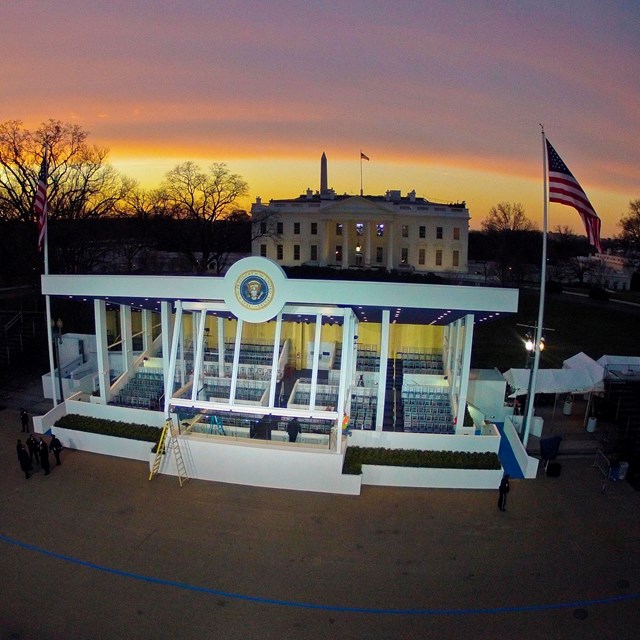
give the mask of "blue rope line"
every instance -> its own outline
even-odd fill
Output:
[[[585,608],[595,605],[611,604],[640,599],[640,593],[636,593],[605,597],[588,600],[559,603],[526,605],[506,607],[473,608],[461,609],[410,609],[376,608],[319,604],[291,601],[234,593],[187,583],[148,576],[104,566],[55,552],[0,534],[0,542],[15,546],[43,555],[98,571],[153,584],[160,585],[232,599],[263,604],[336,612],[376,614],[381,615],[430,615],[434,616],[451,615],[471,615],[527,612],[571,608]]]

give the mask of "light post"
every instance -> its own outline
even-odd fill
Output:
[[[64,402],[64,394],[63,390],[61,366],[59,345],[62,343],[62,335],[63,321],[59,318],[56,322],[51,318],[51,325],[53,332],[54,349],[56,362],[54,363],[56,367],[58,378],[60,398],[60,403]]]
[[[525,338],[525,348],[527,352],[525,366],[525,368],[530,369],[532,366],[534,355],[534,340],[528,333]],[[541,336],[539,348],[541,353],[545,347],[545,338]]]

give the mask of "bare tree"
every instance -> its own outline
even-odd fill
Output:
[[[621,228],[621,233],[618,238],[621,241],[631,248],[636,249],[640,248],[640,199],[630,201],[627,216],[622,216],[618,224]]]
[[[161,198],[166,208],[175,218],[189,220],[192,224],[188,225],[192,232],[188,238],[182,238],[180,249],[197,271],[204,272],[213,267],[217,271],[220,267],[221,255],[227,250],[221,236],[222,223],[236,212],[238,201],[248,194],[248,185],[241,176],[231,173],[225,163],[213,163],[206,172],[193,162],[189,161],[178,165],[167,174],[160,188]]]
[[[481,223],[482,230],[490,233],[514,231],[532,231],[536,230],[535,224],[527,218],[526,218],[523,205],[519,203],[513,203],[503,202],[494,206],[490,209],[487,217]]]
[[[34,131],[23,129],[21,121],[13,120],[0,123],[0,207],[9,217],[26,222],[35,222],[35,214],[33,206],[41,163],[46,147],[48,156],[48,186],[47,195],[49,216],[50,220],[62,219],[73,220],[99,217],[112,213],[116,205],[132,186],[132,182],[119,174],[105,161],[109,150],[87,144],[88,134],[78,126],[50,120]]]

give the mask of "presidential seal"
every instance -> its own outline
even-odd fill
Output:
[[[261,271],[252,270],[243,273],[236,279],[235,292],[236,299],[243,307],[253,310],[260,310],[268,307],[273,298],[274,292],[274,287],[273,282],[267,274]]]

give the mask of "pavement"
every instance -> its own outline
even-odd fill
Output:
[[[602,492],[603,480],[590,455],[563,458],[561,476],[512,481],[505,514],[497,510],[497,491],[441,490],[365,487],[361,496],[340,496],[190,481],[181,488],[175,477],[158,476],[149,482],[147,464],[72,450],[62,451],[62,464],[45,477],[39,470],[27,481],[18,465],[14,444],[21,435],[18,408],[50,407],[37,393],[37,384],[16,381],[20,389],[0,387],[0,504],[0,639],[131,639],[198,638],[252,639],[527,638],[636,639],[640,622],[640,495],[626,482],[609,483]]]

